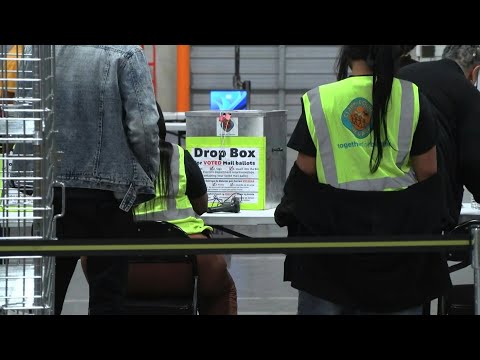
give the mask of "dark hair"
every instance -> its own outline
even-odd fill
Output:
[[[156,191],[164,200],[168,195],[170,191],[171,183],[171,160],[173,152],[173,145],[170,143],[165,141],[166,135],[166,127],[162,110],[158,102],[156,102],[157,109],[159,114],[159,118],[157,122],[159,133],[159,145],[160,155],[159,174],[157,178],[154,183]],[[156,197],[152,202],[151,208],[154,209],[157,201]]]
[[[169,194],[170,193],[172,180],[171,175],[171,163],[173,151],[173,146],[177,146],[165,141],[165,133],[162,133],[162,128],[166,129],[164,121],[159,120],[157,124],[159,128],[159,135],[160,139],[159,144],[160,155],[159,174],[155,182],[155,188],[161,198],[161,201],[165,201]],[[151,203],[151,208],[152,210],[156,207],[157,198],[154,198]],[[160,115],[161,111],[160,109],[159,113]],[[163,115],[161,118],[163,119]]]
[[[413,58],[412,57],[410,53],[416,46],[417,45],[400,45],[401,50],[402,54],[401,55],[397,61],[397,71],[406,66],[412,64],[419,62]]]
[[[337,80],[342,80],[348,77],[348,70],[353,60],[364,60],[371,69],[373,74],[373,87],[372,91],[373,107],[371,118],[373,129],[373,146],[370,159],[370,170],[372,174],[377,171],[383,158],[382,133],[383,132],[387,144],[391,146],[388,136],[386,121],[387,110],[390,99],[396,66],[396,62],[402,53],[402,48],[398,45],[343,45],[340,50],[337,65]]]
[[[401,49],[402,53],[403,56],[407,55],[418,45],[399,45]]]
[[[157,122],[157,124],[159,131],[159,137],[161,140],[165,140],[166,138],[166,128],[164,116],[161,108],[158,102],[156,102],[156,104],[157,110],[159,114],[159,118]]]
[[[173,151],[173,146],[177,146],[165,141],[160,140],[159,144],[160,156],[160,162],[159,173],[157,181],[157,189],[162,197],[167,197],[170,191],[171,185],[171,163]]]

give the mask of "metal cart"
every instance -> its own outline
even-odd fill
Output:
[[[55,62],[53,45],[0,45],[0,187],[1,191],[0,204],[0,240],[45,240],[54,239],[55,234],[53,204],[53,167],[54,161],[53,126],[54,116],[53,107]],[[54,274],[55,263],[53,257],[32,256],[24,257],[0,257],[0,314],[15,314],[19,315],[34,314],[53,314]]]

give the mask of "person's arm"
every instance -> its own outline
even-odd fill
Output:
[[[420,106],[418,123],[413,136],[412,145],[410,155],[411,165],[419,182],[425,180],[433,175],[437,174],[437,166],[436,145],[438,133],[437,130],[437,120],[435,117],[435,112],[431,104],[423,94],[419,93],[419,106]]]
[[[140,164],[149,177],[154,180],[158,174],[159,168],[159,132],[157,122],[159,119],[150,71],[147,61],[143,52],[142,48],[138,46],[127,54],[124,62],[120,65],[119,74],[119,83],[123,105],[125,111],[124,126],[131,149]]]
[[[184,159],[187,182],[186,194],[189,199],[194,211],[199,215],[201,215],[207,211],[208,207],[208,198],[207,189],[203,175],[198,165],[186,149],[184,152]]]
[[[312,176],[316,176],[316,158],[302,153],[298,153],[297,159],[296,162],[297,166],[306,174]]]
[[[193,209],[199,216],[207,212],[208,206],[208,196],[206,192],[205,194],[198,198],[191,198],[189,197],[190,202],[191,202]]]
[[[303,101],[303,99],[301,99],[302,112],[295,128],[288,142],[288,147],[299,152],[296,161],[297,166],[306,174],[314,176],[316,175],[316,154],[317,152],[309,131],[307,123]]]
[[[437,165],[436,146],[433,146],[430,150],[420,155],[411,157],[411,161],[412,167],[416,175],[418,181],[420,182],[429,178],[437,173]]]

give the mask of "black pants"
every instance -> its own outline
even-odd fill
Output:
[[[57,221],[57,237],[62,240],[67,240],[71,238],[86,238],[119,237],[135,233],[136,229],[131,212],[127,213],[119,209],[119,204],[112,192],[99,190],[79,189],[66,189],[66,211],[65,216]],[[128,265],[127,258],[123,256],[89,256],[87,275],[89,283],[89,314],[93,315],[104,314],[121,314],[127,285],[128,273]],[[55,314],[60,316],[68,287],[76,266],[79,257],[57,257],[55,272]],[[55,189],[54,204],[55,212],[60,212],[61,206],[61,194],[60,189]]]

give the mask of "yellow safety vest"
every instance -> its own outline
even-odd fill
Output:
[[[390,147],[383,138],[384,145],[382,162],[378,170],[372,174],[369,166],[373,143],[371,116],[372,112],[372,96],[373,76],[368,76],[346,78],[347,79],[315,88],[303,95],[303,100],[308,128],[317,151],[316,158],[316,166],[318,181],[341,189],[363,191],[382,191],[403,189],[418,182],[410,163],[410,153],[414,133],[418,124],[419,110],[418,88],[415,84],[397,79],[393,81],[391,98],[388,107],[386,122]]]
[[[135,217],[137,221],[164,221],[172,223],[179,227],[187,234],[196,234],[208,230],[213,231],[211,227],[205,225],[203,220],[199,218],[194,211],[190,202],[186,194],[186,188],[187,184],[184,160],[184,149],[180,146],[173,144],[173,150],[171,164],[171,183],[172,185],[167,198],[161,197],[160,192],[161,175],[157,179],[156,198],[137,206],[134,210]]]

